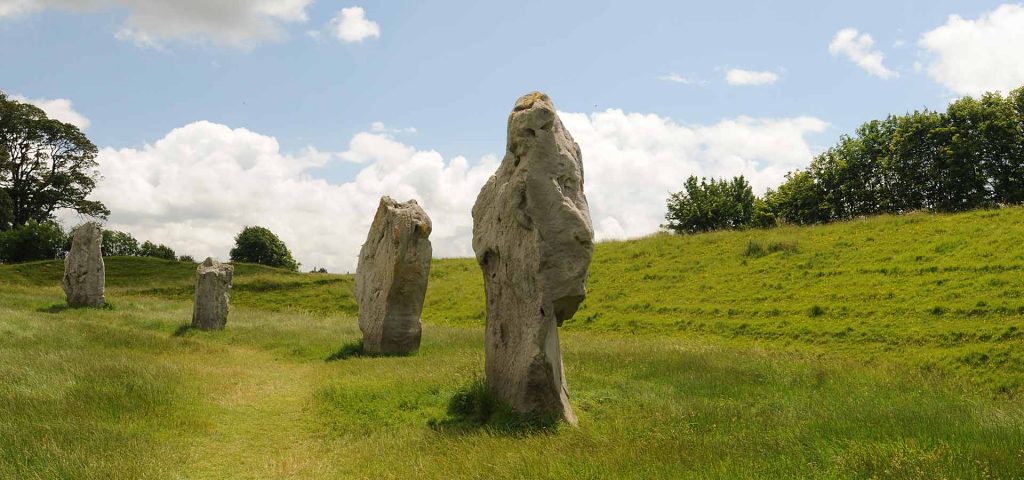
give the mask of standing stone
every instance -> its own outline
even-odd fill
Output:
[[[496,173],[483,187],[473,208],[473,247],[483,272],[487,300],[486,343],[486,377],[489,390],[518,413],[557,416],[572,424],[577,421],[569,401],[562,363],[557,327],[573,316],[585,296],[587,275],[593,249],[593,230],[587,201],[583,189],[583,169],[580,149],[563,126],[549,97],[538,91],[519,98],[508,120],[506,154]]]
[[[208,257],[197,269],[192,327],[204,330],[217,330],[225,328],[229,309],[230,292],[232,284],[233,266],[229,264],[219,262]]]
[[[363,350],[375,354],[408,354],[418,349],[421,337],[421,325],[420,318],[431,264],[432,248],[429,238],[432,228],[431,220],[414,199],[400,204],[385,195],[381,200],[367,237],[360,252],[355,280],[356,297],[359,308],[359,327],[363,334]]]
[[[65,271],[63,279],[63,288],[66,294],[68,304],[72,307],[101,307],[105,305],[104,289],[105,285],[105,268],[101,250],[102,242],[102,231],[100,225],[94,222],[88,222],[76,228],[73,235],[72,246],[65,259]]]

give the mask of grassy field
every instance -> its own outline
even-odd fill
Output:
[[[477,386],[482,372],[483,299],[480,273],[472,259],[436,260],[424,312],[424,341],[419,353],[410,357],[329,359],[358,336],[350,275],[293,274],[250,265],[238,265],[228,329],[212,333],[181,330],[190,318],[194,265],[148,259],[111,258],[107,260],[108,309],[65,309],[59,285],[60,262],[0,266],[0,478],[1024,478],[1024,208],[958,214],[882,217],[819,227],[721,233],[684,237],[661,236],[597,245],[586,304],[562,329],[567,378],[581,427],[534,430],[479,425],[448,410],[450,401]]]

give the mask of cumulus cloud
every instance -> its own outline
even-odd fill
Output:
[[[225,258],[238,231],[245,225],[262,225],[276,232],[292,249],[297,259],[307,268],[323,266],[334,272],[354,270],[358,252],[381,196],[418,200],[434,221],[432,239],[436,256],[471,256],[471,211],[480,188],[496,169],[500,159],[489,155],[472,163],[463,157],[446,159],[436,152],[403,144],[386,133],[362,132],[353,136],[346,151],[334,155],[310,148],[296,154],[284,154],[273,137],[209,122],[196,122],[174,130],[155,143],[139,148],[102,148],[98,160],[103,178],[93,195],[112,210],[108,227],[131,232],[138,238],[164,242],[184,254]],[[664,117],[609,110],[592,114],[560,113],[566,126],[581,146],[586,173],[586,187],[598,239],[623,238],[652,233],[662,224],[667,194],[679,189],[687,175],[712,176],[746,175],[759,192],[781,182],[786,172],[807,165],[813,153],[805,136],[825,129],[828,124],[815,118],[759,119],[742,117],[704,126],[684,126]],[[351,182],[337,184],[313,176],[311,172],[337,160],[357,163],[363,167]],[[77,221],[65,212],[65,221]]]
[[[117,32],[115,37],[146,47],[159,47],[168,41],[182,41],[187,42],[206,41],[219,45],[243,48],[249,48],[263,41],[279,39],[285,34],[283,24],[293,22],[303,22],[307,20],[306,9],[314,0],[176,0],[172,2],[164,0],[0,0],[0,18],[21,15],[46,9],[55,9],[77,12],[83,12],[119,8],[128,12],[128,16]]]
[[[62,98],[56,99],[28,99],[22,96],[14,95],[11,98],[17,101],[34,105],[44,111],[50,118],[74,125],[82,130],[87,129],[91,123],[89,119],[80,113],[74,110],[72,100]]]
[[[814,153],[807,139],[807,135],[824,131],[829,126],[825,121],[811,117],[772,119],[736,118],[705,126],[680,125],[667,118],[652,114],[626,113],[620,110],[612,109],[594,114],[562,113],[563,122],[581,147],[586,175],[586,190],[598,239],[627,238],[655,232],[664,221],[665,201],[670,191],[678,191],[688,175],[716,177],[746,176],[758,194],[781,183],[786,173],[809,163]]]
[[[726,72],[726,79],[728,84],[736,86],[757,86],[775,84],[779,79],[779,75],[770,71],[754,71],[739,69],[731,69]]]
[[[363,8],[356,6],[357,7],[342,8],[331,22],[333,35],[340,40],[346,43],[359,43],[368,38],[380,38],[380,26],[375,22],[367,19]]]
[[[174,130],[157,142],[140,148],[102,148],[98,157],[102,179],[92,195],[112,209],[108,227],[131,232],[138,238],[164,242],[181,253],[226,258],[234,237],[245,225],[262,225],[279,234],[306,268],[323,266],[333,271],[354,270],[357,253],[382,194],[402,200],[416,198],[436,222],[432,236],[437,256],[470,256],[471,220],[468,213],[480,187],[497,167],[494,158],[484,158],[472,166],[462,156],[446,161],[437,152],[416,150],[379,134],[364,133],[354,136],[348,154],[367,164],[351,183],[335,184],[310,176],[309,171],[326,165],[335,156],[311,148],[294,155],[282,153],[276,139],[250,131],[207,122],[196,122]],[[79,220],[66,211],[61,215],[68,224]]]
[[[949,16],[947,23],[922,35],[918,44],[930,55],[926,67],[928,76],[958,95],[976,95],[989,91],[998,91],[1008,92],[1024,84],[1024,5],[1005,4],[990,12],[985,13],[975,20],[965,19],[957,15]]]
[[[837,32],[829,46],[830,53],[834,56],[843,55],[871,75],[883,79],[899,78],[899,73],[886,67],[884,63],[884,55],[881,51],[874,49],[874,41],[870,34],[860,33],[855,28],[846,28]]]

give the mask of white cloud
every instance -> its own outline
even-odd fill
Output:
[[[731,69],[726,72],[726,79],[728,84],[736,86],[757,86],[773,84],[779,80],[779,75],[770,71],[754,71],[739,69]]]
[[[335,184],[310,176],[308,171],[326,165],[333,156],[310,148],[296,155],[282,154],[276,139],[249,131],[207,122],[196,122],[174,130],[153,144],[141,148],[101,149],[98,160],[103,178],[92,196],[112,209],[108,228],[130,231],[137,237],[167,244],[182,254],[226,258],[234,237],[244,225],[264,225],[280,236],[306,268],[324,266],[333,271],[354,270],[357,254],[381,196],[387,194],[401,200],[418,199],[436,223],[432,235],[435,254],[442,256],[468,256],[472,254],[468,240],[472,227],[469,212],[478,190],[497,167],[494,158],[486,158],[472,166],[461,156],[446,162],[437,152],[416,150],[383,136],[363,133],[353,138],[349,154],[363,156],[364,168],[351,183]],[[63,211],[65,222],[77,222],[75,216]]]
[[[342,8],[331,22],[332,28],[332,32],[336,38],[346,43],[359,43],[370,37],[380,38],[380,26],[375,22],[367,19],[363,8],[356,6],[357,7]]]
[[[384,123],[379,121],[376,121],[371,124],[371,131],[375,133],[392,134],[413,133],[417,133],[417,129],[413,127],[401,128],[393,128],[387,127]]]
[[[263,41],[280,39],[285,35],[283,24],[307,21],[306,8],[315,0],[176,0],[172,2],[165,0],[0,0],[0,17],[20,15],[50,8],[76,12],[84,12],[108,9],[125,9],[129,14],[117,32],[115,37],[146,47],[161,47],[166,41],[177,41],[189,43],[204,42],[241,48],[250,48]]]
[[[707,82],[686,77],[677,73],[670,73],[670,74],[658,76],[657,79],[663,81],[688,85],[703,85]]]
[[[814,153],[807,139],[807,135],[824,131],[829,126],[825,121],[810,117],[772,119],[736,118],[705,126],[685,126],[654,114],[625,113],[620,110],[611,109],[594,114],[562,113],[563,122],[581,147],[586,175],[586,190],[598,239],[635,237],[653,232],[664,222],[665,202],[669,192],[678,191],[688,175],[716,177],[746,176],[758,194],[781,183],[786,173],[809,163]]]
[[[91,123],[89,119],[74,109],[71,101],[63,98],[55,99],[28,99],[22,96],[14,95],[11,98],[17,101],[34,105],[44,111],[50,118],[74,125],[82,130],[87,129]]]
[[[918,44],[931,56],[926,67],[929,76],[953,92],[960,95],[976,95],[989,91],[1001,90],[1005,93],[1024,85],[1024,5],[1004,4],[993,11],[983,14],[976,20],[965,19],[957,15],[949,16],[947,23],[922,35]]]
[[[20,16],[32,12],[38,8],[35,0],[0,0],[0,19],[4,18]]]
[[[294,156],[282,153],[275,138],[208,122],[196,122],[175,130],[153,144],[141,148],[101,149],[98,160],[103,178],[93,196],[111,208],[110,228],[132,232],[137,238],[166,243],[181,253],[225,258],[238,231],[245,225],[264,225],[279,234],[306,268],[323,266],[332,271],[354,270],[357,254],[382,194],[401,200],[416,198],[433,219],[432,242],[436,256],[471,256],[471,208],[482,185],[497,168],[498,159],[489,155],[472,164],[461,156],[446,161],[438,152],[406,146],[384,133],[363,132],[354,136],[341,158],[364,166],[351,182],[336,185],[312,176],[309,171],[326,166],[333,156],[310,148]],[[713,176],[746,175],[758,192],[781,182],[786,172],[807,165],[813,153],[805,136],[825,129],[828,124],[815,118],[757,119],[742,117],[707,126],[684,126],[657,115],[627,114],[618,109],[592,114],[560,113],[566,126],[581,146],[586,172],[586,187],[598,238],[622,238],[652,233],[663,221],[667,193],[678,190],[688,175]]]
[[[861,34],[856,29],[846,28],[837,32],[829,46],[830,53],[834,56],[843,55],[873,76],[883,79],[899,78],[899,73],[886,67],[884,63],[884,55],[881,51],[873,49],[874,41],[870,34],[865,33]]]

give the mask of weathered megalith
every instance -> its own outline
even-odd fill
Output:
[[[386,195],[381,200],[365,242],[360,251],[355,282],[356,297],[359,309],[359,327],[363,334],[363,351],[374,354],[408,354],[418,349],[421,337],[421,325],[420,318],[431,264],[432,248],[429,238],[432,228],[431,220],[414,199],[400,204]]]
[[[63,280],[63,288],[66,294],[68,304],[72,307],[101,307],[105,305],[104,289],[105,285],[105,268],[101,250],[102,244],[102,231],[100,225],[94,222],[88,222],[76,228],[73,235],[72,246],[65,259],[65,270]]]
[[[489,390],[499,399],[520,413],[559,416],[572,425],[577,422],[569,401],[561,357],[557,327],[574,314],[585,296],[587,275],[593,249],[593,231],[587,200],[584,194],[582,157],[579,147],[563,126],[549,97],[538,91],[519,98],[508,120],[506,154],[496,173],[484,185],[473,208],[473,248],[483,272],[486,294],[486,379]]]
[[[192,327],[204,330],[216,330],[223,329],[226,324],[229,308],[230,293],[232,285],[233,269],[232,265],[216,261],[208,257],[197,269]]]

